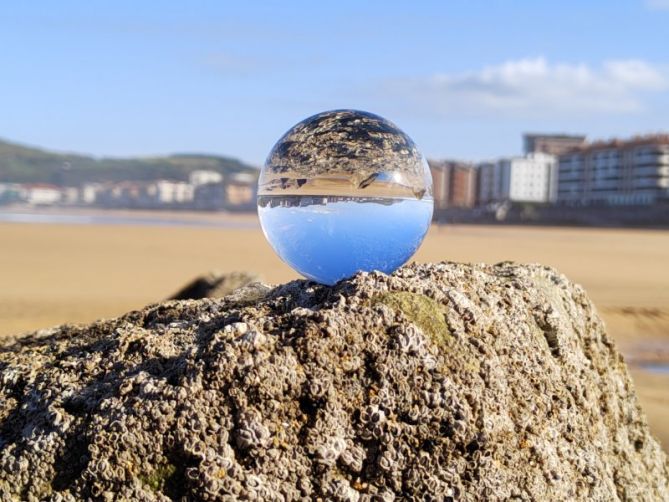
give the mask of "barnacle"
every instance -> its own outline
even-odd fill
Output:
[[[0,500],[220,500],[286,500],[309,499],[389,502],[395,500],[609,500],[622,493],[629,500],[669,500],[665,457],[643,421],[625,368],[582,290],[548,268],[504,263],[496,266],[443,264],[405,266],[390,277],[377,272],[361,274],[332,288],[297,281],[252,295],[166,303],[85,327],[63,327],[30,336],[0,349]]]

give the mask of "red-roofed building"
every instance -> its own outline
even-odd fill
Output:
[[[51,205],[60,202],[62,197],[61,188],[57,186],[48,184],[27,184],[22,186],[22,198],[31,205]]]

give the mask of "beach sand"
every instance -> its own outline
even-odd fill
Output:
[[[0,336],[17,333],[62,323],[79,323],[117,315],[166,298],[195,276],[211,270],[258,272],[267,282],[278,283],[297,278],[297,274],[279,260],[265,240],[253,216],[206,215],[178,215],[189,221],[203,219],[222,227],[37,224],[0,223]],[[651,426],[666,448],[669,440],[669,372],[651,372],[640,369],[644,363],[669,364],[669,232],[648,230],[481,226],[452,225],[432,228],[415,259],[419,262],[444,260],[493,263],[506,260],[537,262],[555,267],[585,287],[627,360],[634,364],[633,374],[642,404],[647,413]],[[229,221],[231,226],[247,228],[223,228]]]

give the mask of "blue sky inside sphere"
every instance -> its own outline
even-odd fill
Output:
[[[273,206],[259,206],[258,211],[264,233],[273,248],[283,261],[307,278],[323,284],[331,285],[360,271],[379,271],[390,274],[410,259],[419,247],[429,228],[432,216],[433,202],[431,198],[380,199],[374,200],[360,198],[347,200],[329,200],[325,196],[319,204],[312,203],[314,197],[280,197],[273,197],[293,204],[280,206],[280,200]]]

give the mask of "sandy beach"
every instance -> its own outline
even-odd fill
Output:
[[[150,214],[139,225],[131,219],[139,215],[118,214],[117,223],[0,223],[0,337],[62,323],[80,323],[113,316],[164,299],[194,277],[210,270],[229,271],[249,270],[261,274],[266,282],[277,283],[297,278],[297,274],[279,260],[265,240],[254,215]],[[669,444],[669,307],[669,231],[569,228],[467,226],[433,226],[415,259],[419,262],[434,261],[497,262],[502,261],[537,262],[555,267],[585,287],[605,321],[609,331],[632,366],[637,389],[651,426],[666,448]],[[154,218],[165,218],[166,224],[155,223]],[[642,369],[653,365],[653,372]]]

